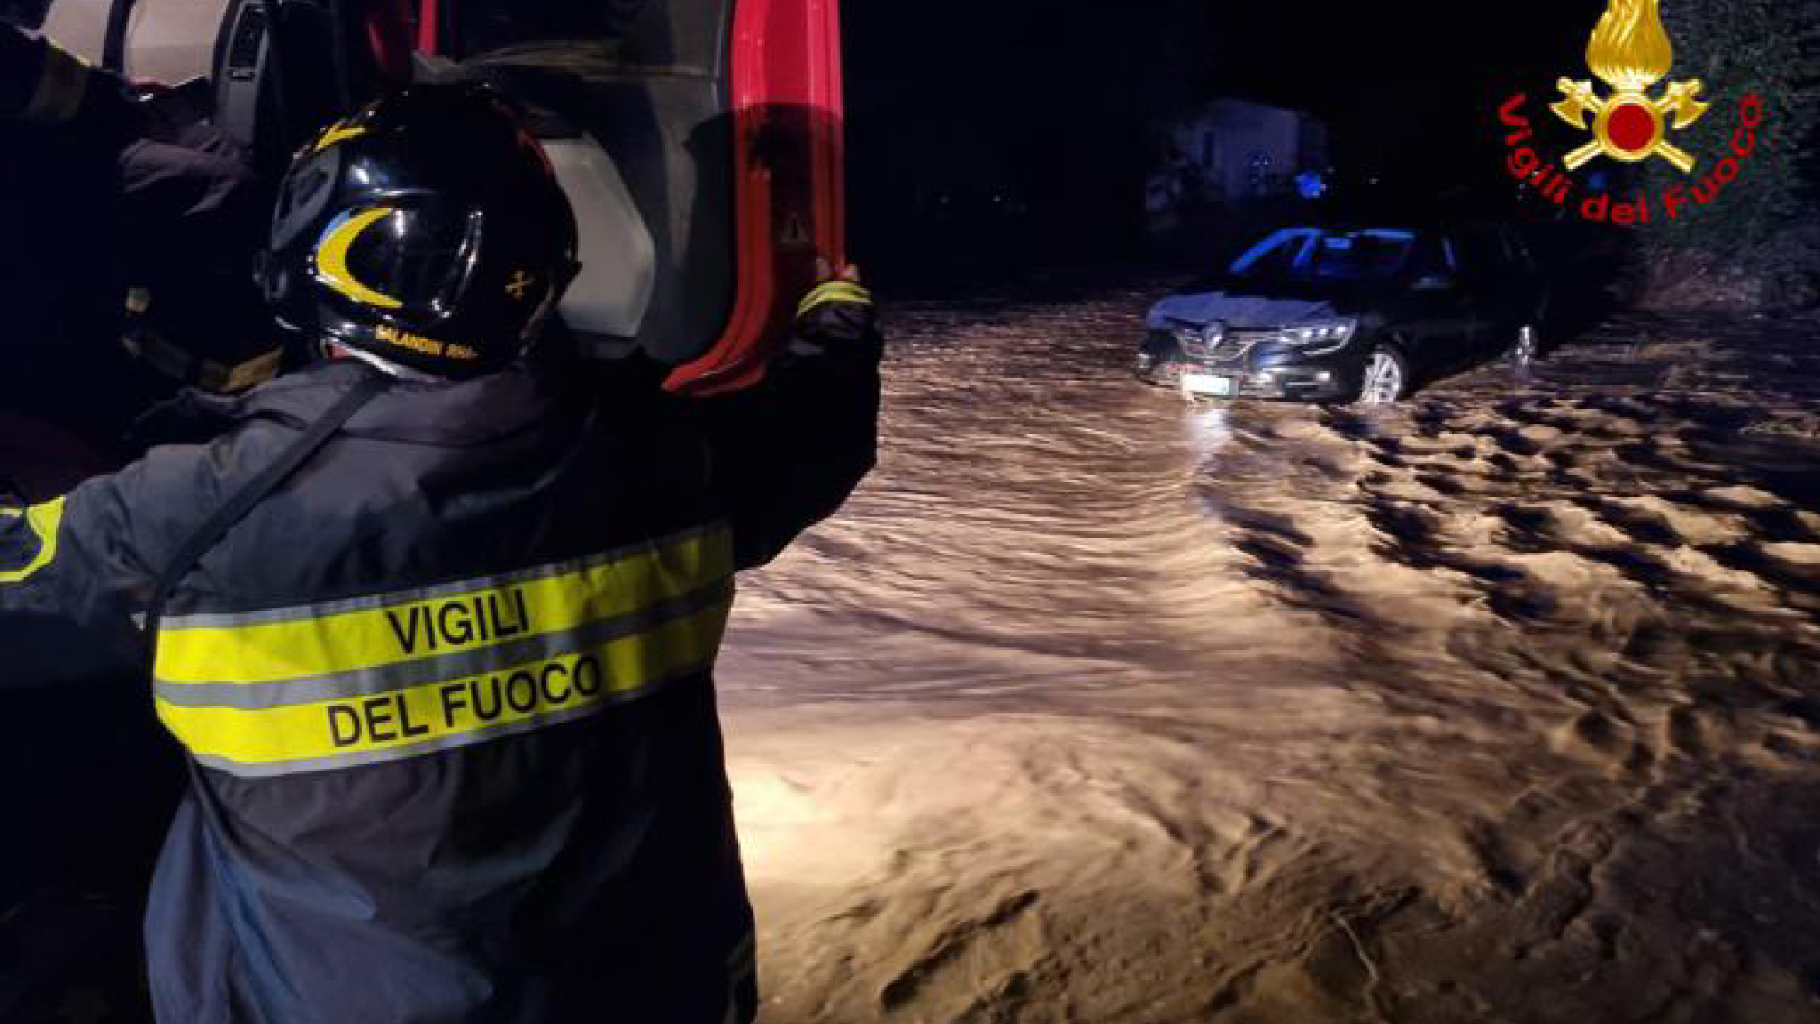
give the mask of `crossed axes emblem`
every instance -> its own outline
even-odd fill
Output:
[[[1564,98],[1550,108],[1565,121],[1582,130],[1592,129],[1596,139],[1566,155],[1565,166],[1573,171],[1600,154],[1628,162],[1638,162],[1659,155],[1686,174],[1693,169],[1696,158],[1666,140],[1666,119],[1673,115],[1673,130],[1683,130],[1698,121],[1711,106],[1697,98],[1704,84],[1697,79],[1671,84],[1660,99],[1651,99],[1642,91],[1621,91],[1608,98],[1600,97],[1589,82],[1561,78],[1557,84]]]

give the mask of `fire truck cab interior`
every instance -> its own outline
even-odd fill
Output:
[[[837,265],[844,260],[840,42],[837,0],[185,0],[54,0],[43,31],[62,45],[133,80],[187,86],[216,128],[240,144],[269,181],[297,146],[386,87],[417,81],[487,79],[526,105],[578,215],[583,271],[559,311],[582,352],[605,359],[641,351],[670,369],[667,385],[680,393],[715,393],[755,382],[796,297],[812,283],[818,257]]]

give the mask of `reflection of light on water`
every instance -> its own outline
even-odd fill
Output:
[[[1231,407],[1224,404],[1209,404],[1192,406],[1185,420],[1189,445],[1197,466],[1222,450],[1234,439],[1230,421]]]
[[[735,813],[743,863],[747,877],[755,886],[767,883],[819,883],[856,876],[883,854],[883,845],[866,830],[840,820],[838,810],[823,805],[810,788],[780,774],[774,765],[736,762],[729,764],[729,775],[735,795]]]
[[[1752,463],[1723,463],[1719,432],[1756,416],[1802,416],[1814,372],[1757,400],[1737,391],[1656,398],[1640,379],[1618,392],[1607,376],[1682,364],[1710,372],[1697,351],[1642,364],[1616,347],[1570,350],[1520,390],[1500,368],[1460,377],[1395,408],[1198,401],[1109,381],[1101,391],[1071,382],[1125,358],[1119,326],[1082,305],[1050,318],[1020,313],[979,325],[972,312],[923,315],[923,346],[888,363],[887,443],[881,467],[843,511],[750,580],[724,680],[740,692],[728,736],[740,834],[781,1021],[853,1020],[1019,1016],[1021,970],[1040,980],[1042,1005],[1079,1005],[1084,1019],[1201,1018],[1210,1002],[1265,1020],[1281,995],[1329,999],[1306,933],[1341,914],[1370,925],[1375,891],[1448,907],[1459,923],[1409,943],[1413,986],[1469,934],[1551,943],[1556,929],[1480,892],[1488,850],[1533,851],[1550,842],[1603,844],[1568,821],[1627,822],[1613,851],[1733,849],[1729,805],[1708,824],[1660,810],[1707,797],[1704,776],[1801,779],[1799,716],[1753,713],[1786,692],[1816,647],[1773,608],[1806,598],[1802,575],[1820,562],[1820,522],[1801,501],[1798,440],[1753,436]],[[1134,993],[1174,989],[1193,1004],[1121,1014],[1125,977]],[[1261,961],[1288,971],[1239,1001],[1227,979]],[[1745,684],[1690,691],[1689,664]],[[1666,902],[1649,925],[1665,936],[1692,924]],[[1588,914],[1629,915],[1628,894],[1605,893]],[[1042,893],[1030,917],[1000,916],[1020,892]],[[1686,884],[1675,870],[1635,861],[1651,884]],[[1782,545],[1752,554],[1745,535],[1769,527]],[[1794,877],[1784,863],[1749,862],[1752,877]],[[1358,1017],[1336,1002],[1292,1019]],[[1628,756],[1673,770],[1611,767]],[[1567,980],[1581,950],[1559,946]],[[881,1006],[884,990],[915,997]]]
[[[748,876],[754,880],[788,880],[805,871],[813,870],[814,859],[809,838],[815,831],[812,827],[813,807],[805,792],[790,785],[772,771],[744,770],[729,766],[734,791],[742,860]]]

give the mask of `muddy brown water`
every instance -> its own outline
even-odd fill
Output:
[[[1067,303],[893,307],[880,466],[842,512],[743,584],[719,675],[744,852],[758,914],[764,1024],[896,1022],[1130,1024],[1816,1022],[1820,1010],[1820,322],[1618,318],[1523,375],[1491,366],[1438,383],[1395,410],[1185,402],[1128,375],[1147,288]],[[26,902],[0,915],[7,964],[70,965],[72,990],[22,1020],[132,1020],[136,995],[86,988],[94,933],[121,937],[106,959],[132,962],[131,909],[97,904],[92,922]],[[109,823],[88,848],[108,850],[121,830]]]
[[[1820,330],[1814,321],[1615,319],[1523,374],[1495,365],[1435,384],[1394,410],[1190,402],[1131,380],[1129,362],[1146,291],[1066,304],[892,309],[881,465],[846,508],[768,569],[746,576],[720,674],[771,1024],[804,1021],[1820,1021]]]

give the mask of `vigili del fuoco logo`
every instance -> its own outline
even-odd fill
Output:
[[[1560,120],[1593,137],[1555,162],[1545,158],[1532,142],[1536,133],[1524,111],[1529,98],[1520,92],[1500,106],[1499,117],[1506,130],[1507,170],[1555,205],[1575,210],[1586,220],[1630,225],[1651,223],[1652,217],[1681,218],[1692,208],[1712,203],[1737,178],[1756,149],[1765,116],[1762,98],[1754,93],[1744,95],[1737,108],[1737,126],[1726,147],[1716,154],[1692,154],[1674,142],[1671,135],[1693,126],[1707,115],[1711,105],[1699,98],[1705,86],[1698,78],[1671,82],[1656,96],[1652,92],[1673,70],[1673,45],[1664,26],[1658,0],[1612,0],[1593,32],[1587,51],[1589,69],[1610,91],[1602,93],[1592,82],[1561,77],[1557,84],[1561,98],[1548,107]],[[1621,198],[1604,191],[1576,195],[1580,186],[1571,173],[1602,157],[1632,165],[1659,158],[1691,178],[1690,183],[1669,185],[1653,200],[1646,190]]]

